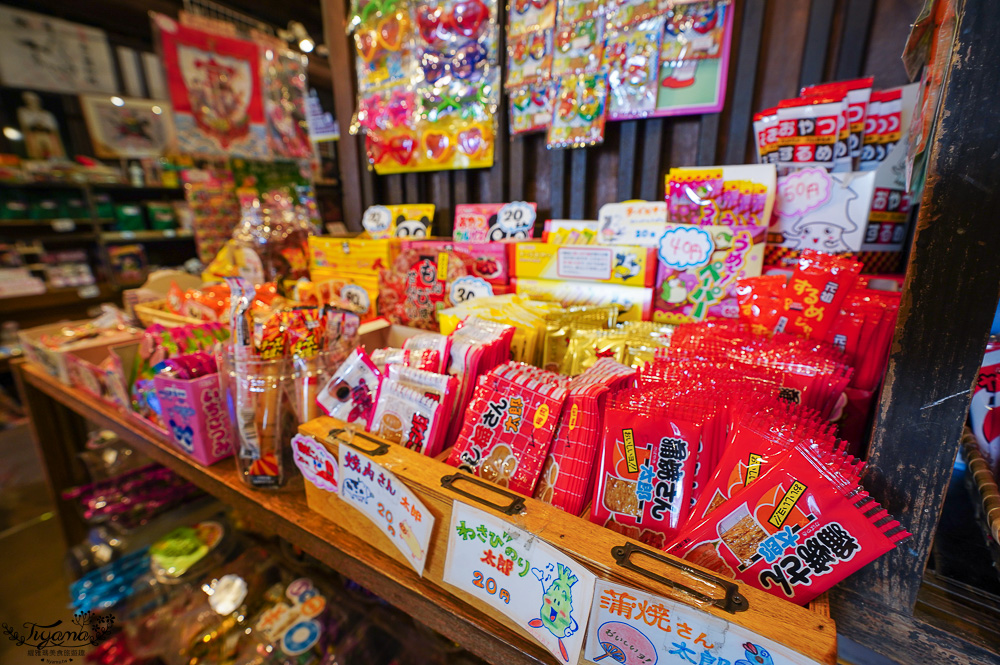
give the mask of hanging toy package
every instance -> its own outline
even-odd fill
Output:
[[[615,120],[644,117],[653,112],[656,108],[658,59],[665,18],[660,16],[612,32],[608,35],[603,55],[604,68],[608,71],[608,119]]]
[[[605,74],[581,74],[563,77],[560,82],[554,103],[553,119],[547,135],[547,147],[552,148],[585,147],[603,142],[606,114],[607,80]]]

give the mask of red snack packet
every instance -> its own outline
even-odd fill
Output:
[[[787,280],[783,275],[765,275],[756,277],[742,279],[737,282],[735,291],[739,308],[739,320],[749,325],[752,332],[759,335],[766,335],[771,333],[775,328],[782,306],[782,298]]]
[[[705,403],[703,411],[693,405],[670,403],[655,397],[655,391],[647,388],[617,392],[612,398],[604,415],[604,435],[590,518],[593,522],[660,548],[673,537],[686,520],[690,507],[690,496],[694,480],[697,454],[704,421],[711,415],[711,404]]]
[[[846,98],[848,106],[848,119],[850,134],[850,139],[848,144],[850,157],[855,158],[860,157],[862,142],[864,136],[868,106],[872,91],[873,77],[867,77],[852,80],[837,82],[846,93]],[[837,84],[824,84],[802,88],[800,92],[801,96],[812,96],[824,94],[828,86]]]
[[[423,454],[430,454],[429,446],[436,438],[440,423],[441,408],[439,403],[428,397],[424,396],[392,379],[386,378],[381,381],[374,413],[368,430],[391,442],[399,444]]]
[[[788,167],[820,166],[829,170],[835,165],[835,145],[839,140],[840,125],[844,96],[842,92],[838,95],[829,95],[817,97],[802,97],[780,101],[777,111],[778,135],[778,167]]]
[[[416,350],[387,348],[374,350],[371,355],[372,361],[381,371],[385,371],[386,367],[393,365],[401,365],[426,371],[437,372],[440,365],[439,352],[430,349]]]
[[[603,433],[603,415],[606,394],[632,379],[637,370],[607,358],[601,358],[583,373],[570,379],[569,390],[558,427],[535,492],[534,497],[575,515],[581,514],[590,495],[592,471]]]
[[[854,482],[826,466],[819,454],[802,446],[797,446],[761,478],[723,503],[704,519],[686,528],[682,536],[666,548],[667,552],[801,605],[807,603],[846,577],[891,549],[901,540],[910,535]]]
[[[501,486],[529,496],[533,493],[550,446],[567,390],[565,377],[519,363],[508,363],[493,370],[477,383],[474,396],[465,412],[462,430],[447,462]]]
[[[774,331],[796,334],[813,339],[823,340],[830,325],[839,312],[844,299],[853,286],[862,265],[852,259],[818,252],[814,250],[802,250],[796,269],[785,289],[784,311]]]

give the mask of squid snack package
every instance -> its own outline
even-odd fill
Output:
[[[666,552],[801,605],[807,603],[846,577],[893,548],[897,543],[910,535],[852,479],[829,467],[824,461],[824,452],[797,445],[762,477],[721,504],[704,519],[687,527],[677,540],[666,548]]]
[[[393,443],[397,443],[422,454],[429,454],[429,445],[436,437],[440,422],[440,404],[431,398],[424,396],[394,380],[385,377],[381,383],[369,431]]]
[[[452,338],[448,335],[437,333],[429,332],[416,335],[405,340],[403,346],[405,350],[413,352],[420,351],[426,351],[437,352],[438,362],[438,367],[419,367],[423,369],[443,374],[447,372],[448,368]]]
[[[368,429],[373,415],[381,378],[381,374],[367,354],[361,348],[356,348],[319,393],[317,401],[326,414],[350,424],[358,424]]]
[[[698,451],[704,422],[713,409],[710,403],[700,405],[671,403],[657,396],[655,390],[623,390],[611,396],[604,414],[603,439],[590,515],[591,521],[660,549],[674,537],[687,519]]]
[[[388,377],[401,385],[414,391],[420,395],[437,403],[438,421],[433,436],[425,447],[424,454],[434,457],[440,453],[444,446],[445,435],[447,430],[446,422],[453,412],[453,406],[458,386],[458,381],[456,377],[422,370],[401,365],[388,365]]]
[[[700,499],[692,511],[690,520],[699,521],[737,492],[756,481],[796,444],[815,446],[834,453],[844,445],[832,435],[833,424],[823,421],[815,411],[801,408],[775,399],[768,407],[745,412],[733,427],[719,459]]]
[[[815,250],[803,250],[796,267],[785,289],[785,309],[774,332],[786,332],[822,341],[833,320],[840,311],[842,302],[853,287],[862,266],[852,259],[819,252]]]
[[[533,493],[547,455],[567,391],[567,383],[564,377],[520,363],[507,363],[496,368],[482,378],[477,384],[474,396],[465,412],[461,432],[447,462],[501,486],[528,496]]]
[[[636,370],[607,357],[599,360],[584,373],[570,379],[569,389],[560,420],[534,496],[571,514],[581,515],[591,494],[592,471],[602,438],[604,406],[608,392],[622,387],[634,378]]]
[[[372,350],[371,359],[381,373],[385,373],[388,367],[395,365],[418,368],[422,370],[436,372],[440,364],[439,352],[429,349],[415,350],[392,348],[391,347]]]

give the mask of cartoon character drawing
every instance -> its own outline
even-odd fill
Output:
[[[787,240],[797,241],[797,245],[790,248],[799,250],[808,249],[815,249],[819,251],[830,253],[847,252],[851,250],[844,240],[843,235],[857,230],[857,226],[845,216],[845,220],[850,224],[850,228],[844,228],[834,223],[821,221],[801,224],[801,220],[794,225],[791,231],[785,234]]]
[[[373,497],[373,494],[367,486],[358,479],[352,478],[346,480],[343,486],[345,494],[352,500],[359,503],[367,504],[369,500]]]
[[[674,277],[665,281],[662,286],[661,293],[662,300],[669,304],[679,304],[685,302],[688,296],[688,288],[684,280],[679,277]]]
[[[624,281],[640,273],[640,267],[636,255],[630,252],[618,252],[615,257],[616,262],[612,272],[613,276]]]
[[[492,214],[488,221],[487,241],[497,241],[510,238],[517,239],[527,239],[529,227],[519,227],[511,234],[499,224],[496,214]]]
[[[737,660],[734,665],[774,665],[772,658],[768,651],[762,647],[749,642],[742,644],[745,651],[745,659]]]
[[[568,653],[562,641],[577,632],[579,625],[572,615],[572,587],[578,580],[569,567],[559,563],[554,567],[552,563],[547,565],[544,571],[533,567],[530,572],[541,582],[543,592],[542,601],[539,611],[539,618],[530,620],[527,625],[536,628],[544,627],[557,638],[562,659],[569,663]]]
[[[408,522],[404,521],[399,523],[399,534],[410,550],[412,558],[419,560],[422,558],[424,551]]]
[[[395,236],[403,238],[421,238],[426,237],[430,221],[427,216],[423,216],[418,220],[408,220],[402,215],[398,215],[396,222]]]
[[[174,441],[183,449],[188,452],[193,451],[193,443],[194,433],[192,427],[183,425],[183,423],[178,423],[171,419],[169,425],[173,434]]]

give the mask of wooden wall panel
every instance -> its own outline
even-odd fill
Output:
[[[344,175],[345,216],[349,226],[356,227],[363,208],[375,203],[428,201],[437,204],[437,233],[450,232],[455,204],[523,200],[537,202],[540,220],[569,216],[593,219],[603,203],[630,198],[660,199],[663,195],[663,176],[671,167],[745,162],[753,159],[752,114],[798,92],[799,86],[828,80],[836,72],[873,73],[880,87],[904,83],[899,56],[911,21],[923,0],[735,0],[734,35],[725,108],[721,114],[638,120],[608,123],[604,144],[579,150],[546,150],[544,133],[514,137],[507,135],[507,98],[498,110],[499,132],[492,169],[379,177],[364,169],[363,141],[351,136],[341,143],[341,170]],[[343,48],[330,48],[338,120],[347,127],[354,104],[349,57],[348,40],[342,39]],[[346,0],[323,0],[329,44],[342,28],[346,14]]]

